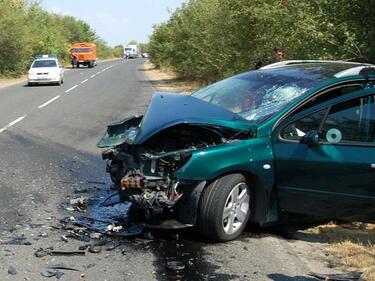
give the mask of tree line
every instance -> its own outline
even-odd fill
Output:
[[[291,0],[189,0],[184,4],[175,10],[170,16],[169,20],[154,27],[148,47],[151,61],[158,67],[165,67],[173,70],[181,77],[210,82],[244,71],[256,68],[279,59],[325,59],[375,62],[375,0],[301,0],[297,1]],[[278,58],[276,54],[281,54],[282,58]]]
[[[0,0],[0,76],[16,76],[25,73],[36,54],[55,54],[64,62],[70,62],[70,56],[69,49],[73,42],[94,42],[97,46],[97,56],[100,58],[106,58],[114,56],[122,56],[122,46],[117,46],[111,49],[104,40],[102,40],[88,24],[71,16],[64,16],[51,13],[44,10],[37,1],[27,0]]]

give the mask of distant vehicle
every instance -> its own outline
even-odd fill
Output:
[[[132,45],[127,45],[129,46],[125,47],[124,52],[124,57],[125,59],[129,59],[138,58],[138,49],[136,44]]]
[[[50,55],[37,55],[30,68],[28,74],[28,85],[31,86],[35,84],[54,84],[61,85],[63,82],[63,78],[64,72],[63,65],[59,61],[56,56]]]
[[[148,58],[149,57],[148,53],[143,53],[142,56],[142,58]]]
[[[74,43],[70,49],[71,55],[71,63],[73,68],[75,67],[79,68],[81,64],[82,65],[88,66],[89,68],[93,68],[96,64],[97,63],[96,50],[96,45],[93,43],[82,42],[78,43]]]

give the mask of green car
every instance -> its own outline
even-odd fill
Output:
[[[108,161],[107,169],[123,200],[132,202],[131,214],[137,219],[153,227],[180,227],[195,226],[206,238],[217,241],[226,241],[238,238],[249,220],[264,226],[282,222],[294,214],[348,220],[375,221],[375,78],[374,65],[335,61],[285,61],[228,78],[197,91],[190,96],[170,93],[157,93],[153,95],[147,111],[143,116],[133,116],[108,126],[107,132],[97,146],[104,149],[101,156]]]

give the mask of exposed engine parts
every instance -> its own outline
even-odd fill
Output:
[[[125,143],[114,148],[107,149],[102,152],[102,158],[108,160],[107,167],[107,171],[110,175],[119,192],[121,199],[133,202],[133,210],[142,212],[145,219],[153,219],[172,214],[174,210],[174,206],[183,195],[183,191],[179,189],[179,181],[173,177],[173,173],[183,166],[190,158],[193,152],[197,150],[203,149],[248,137],[247,132],[238,131],[219,127],[214,127],[182,124],[164,130],[157,134],[141,145],[132,145]]]
[[[143,176],[139,173],[134,170],[129,170],[127,174],[121,179],[120,186],[122,191],[127,191],[125,190],[133,188],[138,189],[142,189],[144,186],[145,180]]]

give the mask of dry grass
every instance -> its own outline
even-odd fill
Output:
[[[354,223],[340,224],[331,223],[324,225],[322,225],[306,230],[312,234],[318,235],[320,240],[329,243],[329,245],[326,250],[334,259],[347,269],[359,272],[363,272],[362,277],[361,275],[362,280],[371,281],[375,281],[375,224],[368,224],[353,222]]]
[[[25,75],[22,76],[18,78],[9,78],[1,77],[0,80],[0,88],[6,86],[12,85],[12,84],[24,81],[26,81],[27,76]]]
[[[202,86],[199,82],[189,81],[182,79],[178,79],[174,73],[166,70],[160,70],[155,68],[153,64],[146,60],[144,67],[145,72],[150,82],[157,91],[168,92],[177,92],[182,93],[189,94]]]

